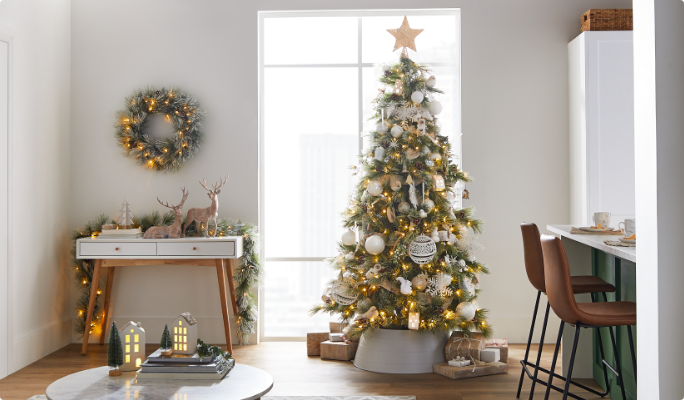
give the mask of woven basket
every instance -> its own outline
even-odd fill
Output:
[[[632,9],[590,9],[581,16],[581,31],[606,31],[629,30],[633,30]]]

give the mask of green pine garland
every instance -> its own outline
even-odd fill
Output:
[[[183,163],[194,156],[203,140],[202,124],[204,117],[204,112],[200,110],[198,101],[175,86],[171,89],[147,87],[126,98],[126,109],[118,111],[115,126],[117,138],[126,156],[134,159],[141,165],[146,168],[164,172],[177,172]],[[155,114],[163,115],[166,121],[173,125],[173,138],[156,139],[149,136],[145,131],[149,116]]]
[[[252,294],[259,284],[262,274],[261,262],[258,255],[257,228],[253,225],[243,223],[238,220],[228,220],[218,219],[218,227],[217,236],[243,236],[243,254],[234,272],[235,288],[235,294],[237,299],[238,313],[235,319],[238,329],[238,343],[242,345],[249,344],[249,335],[256,331],[256,324],[258,317],[256,302]],[[99,233],[103,224],[116,223],[107,216],[103,214],[87,222],[79,229],[73,232],[72,256],[75,267],[75,276],[82,293],[77,303],[77,319],[75,329],[77,333],[83,334],[85,330],[86,315],[89,303],[94,269],[94,260],[76,259],[76,239],[85,238]],[[172,212],[163,214],[156,211],[133,219],[134,226],[141,228],[143,232],[153,226],[162,226],[171,225],[175,218]],[[96,300],[91,326],[87,328],[91,330],[95,328],[101,329],[102,315],[100,304]],[[194,223],[186,231],[186,236],[198,236]],[[98,289],[98,298],[102,293]],[[99,286],[99,282],[94,283]]]

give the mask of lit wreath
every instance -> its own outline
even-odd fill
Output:
[[[146,168],[166,172],[173,172],[178,171],[183,163],[194,156],[203,140],[202,123],[204,116],[204,112],[200,110],[197,100],[175,87],[167,90],[163,88],[159,90],[151,87],[145,87],[126,99],[127,108],[117,112],[116,135],[127,157],[135,159]],[[164,115],[165,120],[173,125],[173,138],[154,139],[145,133],[148,117],[155,114]]]

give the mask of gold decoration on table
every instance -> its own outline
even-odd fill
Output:
[[[399,28],[395,29],[387,29],[388,32],[393,35],[396,39],[393,51],[395,51],[400,48],[403,48],[402,52],[406,52],[405,48],[409,48],[416,52],[415,39],[424,29],[413,29],[410,27],[406,16],[405,16],[402,24]]]

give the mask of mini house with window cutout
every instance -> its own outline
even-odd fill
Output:
[[[123,371],[134,371],[138,370],[145,359],[145,332],[140,322],[136,323],[131,321],[120,329],[120,335],[123,347],[124,362],[120,369]]]
[[[173,354],[194,354],[197,347],[197,322],[190,313],[186,312],[179,315],[177,319],[174,321],[172,330],[173,340]]]

